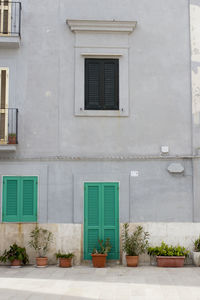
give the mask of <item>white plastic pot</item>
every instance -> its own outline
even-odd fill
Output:
[[[200,265],[200,252],[193,252],[192,258],[193,256],[193,262],[195,266],[199,267]]]

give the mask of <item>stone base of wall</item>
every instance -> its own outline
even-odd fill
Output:
[[[130,230],[135,228],[139,225],[143,226],[145,231],[148,231],[150,235],[150,240],[149,242],[151,246],[161,245],[162,240],[168,244],[175,245],[179,245],[183,246],[187,248],[191,251],[193,251],[193,243],[196,238],[200,236],[200,223],[158,223],[152,222],[154,223],[130,223]],[[147,255],[141,255],[139,262],[142,265],[146,265],[150,264],[150,257]],[[186,260],[186,264],[191,264],[192,262],[191,253]],[[124,265],[126,264],[125,259],[125,255],[122,255],[122,261]],[[122,224],[120,224],[120,231],[122,228]]]
[[[49,264],[55,264],[56,262],[55,253],[59,250],[65,252],[74,252],[75,256],[73,264],[79,265],[81,261],[82,252],[81,248],[82,242],[81,238],[82,236],[82,224],[39,224],[37,225],[52,231],[54,239],[49,252],[47,255],[49,259]],[[28,243],[30,239],[30,233],[34,228],[36,224],[25,224],[20,223],[18,224],[4,223],[0,225],[0,256],[4,250],[9,248],[9,246],[15,242],[20,246],[25,246],[27,250],[29,256],[30,264],[35,264],[35,259],[36,255],[35,251],[28,246]]]
[[[158,245],[163,241],[170,244],[175,245],[179,244],[186,247],[192,251],[193,247],[193,241],[200,235],[200,223],[130,223],[130,229],[135,229],[137,225],[142,225],[146,231],[150,232],[150,244],[153,246]],[[38,225],[51,231],[54,236],[54,241],[48,254],[50,264],[56,264],[56,259],[54,254],[59,250],[62,252],[75,252],[74,264],[77,265],[83,263],[83,224],[40,224]],[[29,248],[28,243],[31,230],[35,227],[35,224],[20,224],[2,223],[0,226],[0,256],[4,250],[9,248],[9,246],[15,242],[20,246],[25,246],[27,250],[30,260],[30,264],[35,264],[35,252]],[[140,264],[150,264],[150,259],[148,255],[142,255],[140,258]],[[121,261],[125,266],[125,257],[122,253],[122,248],[121,251]],[[191,263],[191,258],[187,259],[187,263]],[[123,224],[120,224],[120,232],[121,230]]]

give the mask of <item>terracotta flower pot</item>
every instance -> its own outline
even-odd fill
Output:
[[[156,256],[157,262],[157,266],[160,267],[183,267],[184,263],[185,256]]]
[[[97,268],[103,268],[105,267],[107,254],[92,254],[92,258],[93,266]]]
[[[21,265],[21,260],[14,259],[11,263],[11,266],[14,267],[20,267]]]
[[[59,258],[59,267],[66,268],[73,266],[71,264],[72,259],[70,258]]]
[[[16,136],[8,136],[8,144],[16,144]]]
[[[46,267],[48,262],[48,258],[46,257],[36,257],[36,263],[37,267]]]
[[[137,267],[138,266],[139,256],[126,256],[127,266],[130,267]]]

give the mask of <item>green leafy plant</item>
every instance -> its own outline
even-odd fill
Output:
[[[170,245],[170,246],[163,242],[162,241],[161,246],[151,247],[148,248],[148,254],[152,256],[185,256],[187,257],[189,253],[189,252],[186,248],[179,245],[178,246],[174,246]]]
[[[158,250],[159,247],[148,247],[147,251],[148,255],[153,256],[157,256],[159,252],[159,248]]]
[[[16,137],[16,133],[9,133],[8,136],[11,137]]]
[[[56,253],[55,254],[57,259],[61,258],[65,258],[70,259],[74,257],[75,255],[74,254],[69,252],[67,253],[62,253],[59,251]]]
[[[149,245],[148,242],[149,237],[149,233],[144,231],[144,230],[142,226],[138,226],[137,225],[136,230],[131,233],[129,233],[129,225],[130,224],[126,223],[123,225],[122,234],[122,247],[124,252],[129,256],[137,256],[143,253],[145,253]]]
[[[110,242],[110,240],[108,237],[105,242],[104,244],[103,241],[104,240],[98,240],[99,246],[98,250],[97,248],[95,248],[93,249],[92,254],[106,254],[111,251],[112,246]]]
[[[38,257],[45,257],[48,251],[49,251],[50,245],[53,241],[53,234],[49,230],[36,226],[34,230],[31,231],[30,236],[31,240],[29,242],[29,246],[33,248],[38,254]]]
[[[196,252],[200,252],[200,235],[199,238],[197,238],[194,242],[194,251]]]
[[[13,262],[16,258],[16,260],[20,260],[23,264],[25,264],[29,262],[29,260],[28,256],[26,252],[26,249],[23,247],[18,246],[15,242],[13,245],[11,245],[9,250],[5,250],[2,256],[0,256],[0,261],[5,263],[7,261]]]

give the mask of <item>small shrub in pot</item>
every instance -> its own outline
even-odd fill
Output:
[[[189,253],[189,251],[184,247],[179,245],[177,246],[167,245],[166,243],[162,242],[160,246],[153,247],[149,247],[148,250],[148,254],[155,256],[156,256],[157,264],[160,267],[182,267],[184,264],[185,257],[187,257]]]
[[[69,252],[67,253],[61,253],[59,250],[59,252],[55,254],[57,259],[59,259],[59,267],[63,267],[64,268],[70,267],[72,266],[71,261],[72,263],[72,259],[74,256],[74,254]]]
[[[14,133],[9,133],[8,136],[8,144],[16,144],[16,134]]]
[[[194,250],[192,254],[193,261],[194,265],[199,267],[200,265],[200,235],[194,242]]]
[[[46,255],[50,248],[50,245],[53,241],[53,236],[52,232],[46,229],[37,226],[31,231],[30,236],[31,240],[29,242],[29,246],[33,248],[36,252],[37,253],[36,262],[37,267],[46,267],[48,263],[48,259]]]
[[[6,263],[6,261],[10,261],[11,262],[11,266],[16,267],[20,267],[22,263],[23,265],[27,264],[29,261],[28,254],[27,256],[26,250],[24,247],[20,247],[15,243],[12,245],[11,245],[9,250],[5,250],[2,256],[0,256],[0,261]]]
[[[112,246],[108,237],[105,242],[104,244],[103,241],[104,240],[98,240],[99,245],[98,249],[96,248],[94,248],[92,254],[91,253],[92,257],[93,266],[97,268],[101,268],[105,267],[107,254],[111,250]]]
[[[137,226],[135,230],[131,233],[130,232],[128,223],[123,224],[122,235],[122,248],[126,255],[127,266],[130,267],[135,267],[138,265],[139,255],[146,252],[149,245],[148,241],[149,237],[149,233],[145,231],[143,227],[141,226]]]

